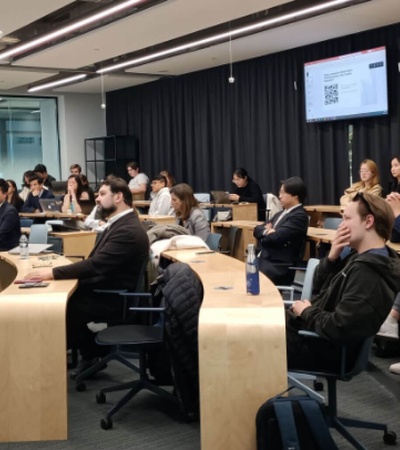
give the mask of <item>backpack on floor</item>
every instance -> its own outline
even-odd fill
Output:
[[[283,397],[282,395],[288,392],[291,388],[269,400],[262,405],[259,410],[256,418],[257,440],[257,450],[338,450],[338,448],[333,440],[323,412],[323,406],[316,400],[307,395],[293,396]]]

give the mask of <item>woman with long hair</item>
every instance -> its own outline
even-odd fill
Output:
[[[203,212],[199,207],[199,203],[194,196],[192,187],[185,183],[181,183],[172,187],[170,191],[171,197],[171,205],[174,209],[177,217],[177,224],[182,226],[188,230],[190,234],[198,236],[205,241],[210,233],[210,227],[208,221],[207,221]]]
[[[22,207],[24,203],[24,202],[20,196],[18,195],[17,188],[16,184],[14,180],[8,179],[7,182],[9,186],[9,188],[7,194],[7,199],[8,203],[12,204],[17,210],[19,212],[21,212]]]
[[[360,181],[354,183],[348,188],[344,191],[344,195],[340,199],[340,205],[344,208],[353,198],[357,193],[366,193],[374,195],[381,196],[382,194],[382,188],[379,183],[379,171],[377,166],[374,161],[369,159],[365,159],[361,164],[359,169]]]
[[[81,179],[78,175],[71,174],[67,180],[67,192],[64,196],[62,208],[62,212],[66,214],[69,210],[73,213],[82,213],[82,209],[80,205],[81,198],[83,191],[83,187]]]

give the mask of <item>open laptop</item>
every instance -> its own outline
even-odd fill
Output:
[[[210,191],[213,199],[214,203],[219,204],[230,204],[231,202],[229,199],[229,193],[225,191],[219,190],[212,190],[214,191]]]
[[[47,250],[51,247],[52,247],[52,244],[28,244],[28,251],[30,255],[36,255],[41,253]],[[20,247],[18,246],[10,250],[9,249],[9,253],[13,255],[17,255],[20,254]]]
[[[44,213],[48,212],[55,213],[56,213],[61,211],[60,207],[62,206],[55,200],[57,199],[39,199],[39,203]]]

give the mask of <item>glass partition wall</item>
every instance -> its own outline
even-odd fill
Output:
[[[45,164],[49,174],[60,180],[60,166],[59,143],[57,120],[57,98],[22,97],[0,96],[0,178],[13,179],[21,188],[23,173],[28,170],[32,170],[39,163]]]

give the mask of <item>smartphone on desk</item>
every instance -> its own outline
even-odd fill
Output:
[[[28,283],[21,284],[19,287],[21,289],[35,288],[40,287],[46,287],[50,284],[49,283],[41,282],[31,282],[33,283],[28,282]]]

